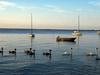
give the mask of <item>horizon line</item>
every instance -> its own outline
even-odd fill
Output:
[[[53,29],[43,28],[39,28],[37,29],[31,29],[34,30],[78,30],[76,29]],[[30,28],[0,28],[0,30],[3,29],[11,29],[15,30],[13,29],[22,30],[20,29],[24,30],[27,29],[25,30],[30,30]],[[79,29],[82,30],[100,30],[98,29]]]

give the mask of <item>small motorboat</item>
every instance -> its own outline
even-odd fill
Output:
[[[76,38],[77,37],[62,37],[58,36],[56,39],[57,42],[64,41],[74,42]]]

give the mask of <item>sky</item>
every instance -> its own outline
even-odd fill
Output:
[[[0,28],[30,28],[31,26],[31,18],[30,14],[32,13],[33,19],[33,28],[38,29],[77,29],[78,25],[78,16],[80,16],[80,29],[100,29],[100,0],[0,0]]]

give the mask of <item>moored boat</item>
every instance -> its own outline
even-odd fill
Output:
[[[100,35],[100,30],[99,31],[98,29],[97,34]]]
[[[35,36],[35,34],[33,34],[32,24],[33,26],[32,19],[32,12],[31,15],[31,31],[29,35],[29,36],[34,38]]]
[[[74,36],[81,36],[82,34],[80,31],[80,16],[78,16],[78,29],[71,34]]]
[[[67,41],[74,42],[76,38],[77,37],[62,37],[58,36],[56,39],[57,42],[63,41]]]
[[[80,31],[75,31],[71,34],[74,36],[81,36],[82,34],[81,35]]]

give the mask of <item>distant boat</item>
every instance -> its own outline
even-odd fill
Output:
[[[74,42],[76,38],[77,37],[66,37],[66,38],[58,36],[56,39],[57,42],[64,41]]]
[[[81,36],[82,34],[81,35],[80,31],[75,31],[71,34],[74,36]]]
[[[99,31],[98,29],[97,34],[100,35],[100,30]]]
[[[29,36],[31,37],[35,37],[35,34],[33,34],[33,28],[32,30],[33,26],[32,19],[33,21],[32,16],[32,12],[31,14],[31,30]]]
[[[78,15],[78,29],[71,34],[74,36],[81,36],[82,35],[80,31],[80,17]]]

